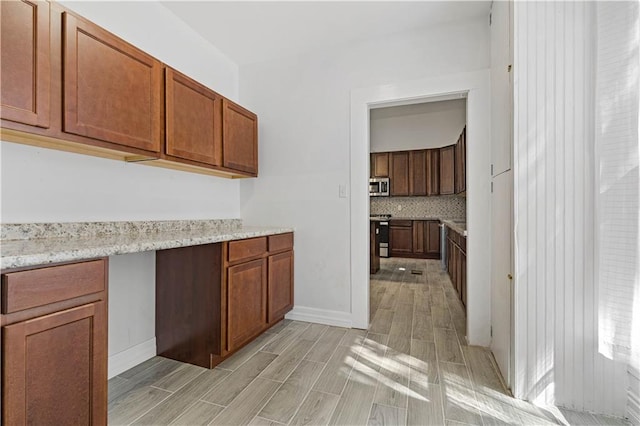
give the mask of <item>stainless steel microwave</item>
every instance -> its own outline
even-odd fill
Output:
[[[369,178],[369,196],[389,196],[390,184],[389,178]]]

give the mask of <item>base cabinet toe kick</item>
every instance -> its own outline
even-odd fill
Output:
[[[94,259],[5,270],[1,270],[0,325],[1,349],[1,424],[7,425],[42,424],[107,425],[107,398],[108,258]],[[156,251],[156,338],[158,355],[211,369],[280,321],[293,307],[293,232],[253,238]]]

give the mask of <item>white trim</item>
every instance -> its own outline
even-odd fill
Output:
[[[626,415],[629,421],[633,425],[640,425],[640,396],[635,394],[629,389],[628,391],[627,410]]]
[[[490,315],[491,273],[491,252],[485,249],[491,244],[491,230],[490,165],[491,161],[490,128],[491,95],[490,90],[490,74],[489,69],[374,87],[351,90],[350,197],[351,321],[353,327],[367,329],[369,322],[369,225],[367,219],[369,212],[368,181],[369,173],[369,111],[372,106],[380,106],[398,102],[413,103],[420,99],[428,101],[436,97],[460,94],[467,94],[467,174],[470,178],[467,187],[467,219],[470,238],[467,250],[469,304],[468,309],[468,341],[475,345],[488,346],[490,342]]]
[[[626,416],[632,425],[640,425],[640,373],[631,366],[628,366],[629,386],[627,393],[627,403]]]
[[[350,328],[352,327],[351,317],[350,313],[300,306],[296,306],[292,311],[286,314],[285,318],[293,320],[309,322],[329,325]]]
[[[108,378],[110,379],[123,372],[153,357],[157,354],[156,339],[155,337],[151,339],[108,357]]]

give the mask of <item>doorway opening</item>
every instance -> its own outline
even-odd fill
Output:
[[[484,246],[491,238],[491,220],[490,171],[490,76],[488,70],[483,70],[381,86],[353,90],[351,94],[351,144],[350,149],[351,167],[350,190],[351,248],[351,321],[353,328],[369,328],[369,284],[370,204],[368,183],[370,174],[370,113],[372,109],[437,101],[466,98],[467,181],[469,185],[466,189],[468,234],[473,236],[467,247],[467,268],[468,272],[467,343],[488,347],[490,343],[490,326],[491,250]]]
[[[377,106],[371,108],[369,117],[370,165],[370,288],[370,321],[375,322],[374,318],[379,308],[381,321],[390,315],[384,310],[392,308],[413,310],[415,304],[415,312],[428,312],[429,302],[427,298],[429,288],[449,292],[452,314],[446,309],[440,318],[434,318],[434,323],[452,325],[451,318],[458,319],[456,328],[462,339],[466,334],[466,316],[464,312],[466,301],[466,138],[466,93],[453,95],[448,99],[427,99],[419,103],[413,102],[405,105]],[[397,308],[398,299],[406,304]],[[448,275],[451,282],[445,281]]]

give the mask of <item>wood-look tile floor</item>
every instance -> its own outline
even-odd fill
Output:
[[[449,425],[539,424],[604,425],[625,425],[623,420],[551,408],[544,409],[512,398],[504,388],[490,352],[485,349],[465,345],[465,314],[448,277],[439,267],[439,261],[390,258],[382,259],[380,272],[371,276],[371,322],[369,330],[349,329],[285,320],[214,369],[209,370],[160,357],[155,357],[109,380],[109,424],[184,425]]]

